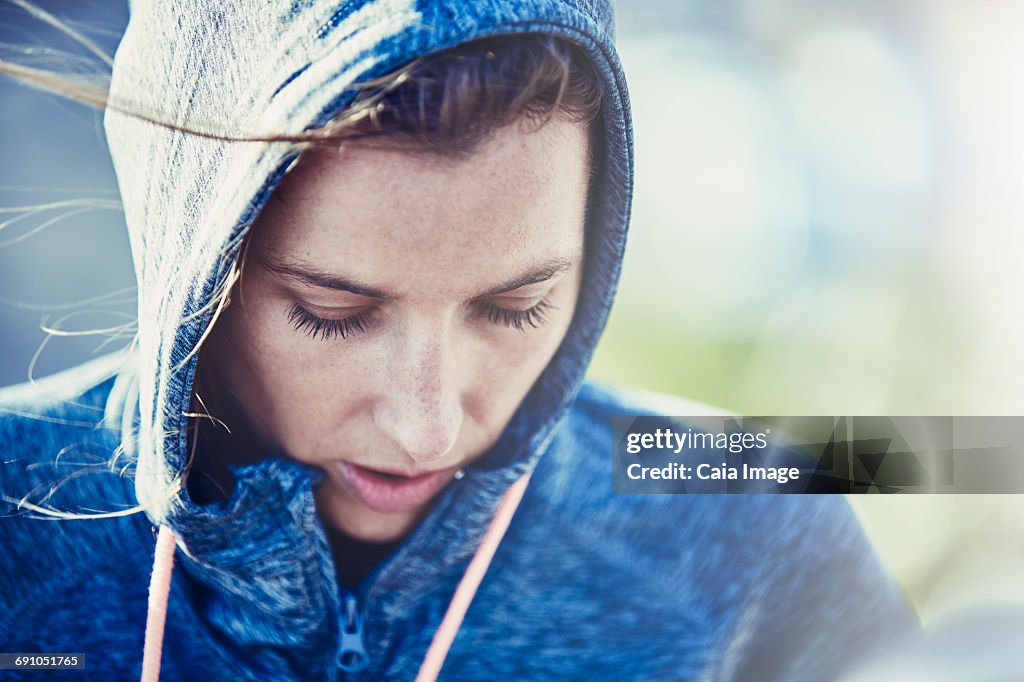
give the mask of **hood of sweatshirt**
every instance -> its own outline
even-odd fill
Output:
[[[230,286],[241,245],[255,218],[298,154],[288,142],[237,142],[216,138],[296,133],[321,126],[337,115],[353,96],[352,83],[386,74],[412,59],[482,37],[519,32],[541,32],[562,35],[587,49],[604,84],[604,139],[587,226],[587,260],[577,308],[568,335],[491,450],[442,493],[431,514],[406,542],[406,551],[433,554],[435,571],[467,559],[504,491],[538,461],[579,388],[610,309],[623,256],[632,188],[632,134],[626,88],[614,46],[612,8],[605,0],[456,1],[452,0],[270,0],[170,0],[132,3],[130,22],[115,57],[105,128],[120,187],[137,276],[139,325],[136,340],[107,403],[107,421],[120,423],[122,447],[136,462],[135,494],[152,521],[172,526],[195,576],[251,600],[261,600],[264,615],[308,607],[309,593],[289,589],[304,581],[323,580],[322,544],[305,546],[295,530],[314,528],[312,488],[319,478],[317,469],[276,458],[235,470],[235,489],[229,502],[199,506],[191,501],[182,482],[189,462],[188,424],[193,384],[201,344],[213,318],[218,293]],[[405,585],[404,598],[415,598],[414,562],[405,561],[390,576]],[[283,550],[301,574],[281,583],[283,555],[267,549]],[[211,131],[215,136],[203,136],[150,122],[148,116],[185,129]],[[264,566],[267,581],[259,582],[261,557],[274,554],[276,564]],[[325,587],[328,603],[336,597]]]

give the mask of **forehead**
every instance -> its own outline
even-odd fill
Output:
[[[574,258],[581,254],[588,175],[586,165],[586,128],[580,124],[554,120],[536,130],[514,126],[503,128],[467,157],[451,158],[370,146],[351,146],[338,150],[318,150],[308,153],[277,189],[255,225],[252,247],[258,255],[270,255],[300,260],[327,272],[338,272],[393,290],[420,286],[479,287],[516,271],[524,264],[554,256]]]

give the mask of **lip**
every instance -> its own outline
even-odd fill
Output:
[[[347,462],[337,462],[337,470],[351,493],[365,506],[380,513],[391,513],[412,511],[426,503],[441,489],[447,484],[453,473],[452,468],[409,476],[404,473],[395,471],[372,469]]]

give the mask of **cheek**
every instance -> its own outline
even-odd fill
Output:
[[[246,409],[252,422],[260,425],[265,437],[290,451],[303,450],[296,447],[298,443],[318,440],[346,417],[360,409],[360,402],[368,393],[365,388],[377,380],[374,369],[379,364],[370,361],[365,345],[335,340],[322,341],[310,338],[293,328],[286,318],[287,305],[274,301],[273,296],[260,296],[254,291],[246,291],[246,306],[232,311],[220,332],[227,342],[220,355],[234,393]]]
[[[528,329],[524,332],[503,329],[479,342],[476,367],[478,380],[475,384],[475,395],[488,429],[500,431],[550,361],[565,337],[574,312],[579,283],[577,277],[551,294],[550,301],[553,306],[544,324],[535,329]]]

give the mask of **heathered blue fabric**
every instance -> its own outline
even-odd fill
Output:
[[[587,383],[579,393],[544,456],[449,655],[441,679],[762,680],[833,680],[850,665],[866,661],[916,624],[903,597],[883,571],[842,496],[702,495],[610,495],[609,474],[610,415],[652,412],[651,403]],[[429,519],[360,589],[370,667],[348,675],[334,665],[341,613],[331,557],[315,512],[308,469],[291,461],[269,460],[236,470],[239,482],[230,502],[196,511],[191,548],[198,561],[178,554],[164,646],[163,679],[269,680],[412,679],[491,509],[468,505],[466,498],[488,497],[473,475],[453,484]],[[0,646],[4,651],[85,652],[90,679],[136,680],[140,670],[148,577],[155,542],[150,524],[142,515],[103,520],[46,522],[16,513],[0,521]],[[0,472],[6,493],[49,484],[77,470],[75,463],[106,455],[117,440],[95,425],[112,381],[94,382],[97,368],[87,366],[38,385],[0,392],[5,413],[0,430],[7,454]],[[49,500],[60,509],[114,508],[135,503],[131,482],[111,473],[77,477]],[[1,679],[40,679],[40,673],[6,673]],[[71,443],[58,465],[51,456]]]
[[[441,679],[831,680],[916,624],[905,599],[882,569],[843,497],[611,494],[611,416],[683,412],[690,407],[584,384],[583,377],[613,299],[625,242],[632,182],[632,137],[626,89],[612,43],[611,10],[605,3],[562,0],[469,3],[450,0],[244,3],[239,0],[181,0],[136,4],[115,63],[113,93],[136,95],[140,107],[169,99],[175,122],[243,132],[269,124],[300,130],[328,121],[345,103],[347,83],[386,72],[413,57],[489,34],[541,30],[571,37],[589,50],[607,86],[604,153],[588,228],[587,267],[580,303],[565,341],[492,450],[443,491],[431,514],[355,593],[342,593],[312,495],[320,470],[276,457],[236,469],[232,499],[200,507],[179,487],[188,457],[186,433],[197,347],[211,317],[204,307],[224,283],[249,225],[296,156],[290,145],[233,143],[198,137],[109,113],[106,124],[124,201],[139,282],[139,339],[131,351],[103,358],[38,383],[0,391],[0,549],[0,651],[85,652],[89,679],[135,680],[140,672],[148,579],[154,544],[152,523],[168,523],[180,536],[162,660],[166,680],[412,680],[457,583],[504,491],[527,469],[534,477],[449,654]],[[146,513],[101,520],[49,521],[32,518],[16,505],[23,496],[39,505],[76,512],[109,511],[146,503]],[[360,618],[368,665],[358,673],[338,666],[350,604]],[[50,673],[0,673],[4,679],[33,679]]]

